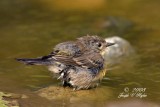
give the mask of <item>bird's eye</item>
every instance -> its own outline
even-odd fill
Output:
[[[103,45],[100,43],[98,43],[98,47],[101,47]]]

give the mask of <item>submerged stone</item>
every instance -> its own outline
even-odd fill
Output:
[[[45,98],[49,100],[59,100],[66,99],[70,101],[68,102],[73,102],[83,100],[97,100],[95,101],[99,100],[102,101],[107,99],[111,97],[112,96],[112,92],[110,88],[105,86],[100,87],[88,90],[83,90],[73,91],[73,89],[68,87],[65,88],[60,86],[50,86],[45,88],[44,88],[37,91],[36,93],[40,96]]]

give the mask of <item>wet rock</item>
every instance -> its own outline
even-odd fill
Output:
[[[126,40],[122,38],[117,36],[112,36],[114,37],[109,37],[105,39],[107,43],[108,42],[114,43],[116,44],[112,46],[107,48],[105,54],[105,58],[107,62],[105,63],[109,64],[113,64],[118,63],[122,60],[120,59],[123,59],[128,56],[133,55],[135,52],[133,48],[130,43]]]
[[[19,99],[28,98],[26,95],[16,94],[12,93],[8,93],[0,92],[0,107],[19,107],[19,102],[18,101]]]
[[[45,98],[49,100],[57,100],[68,99],[70,103],[76,102],[82,100],[88,100],[86,101],[91,100],[100,100],[102,101],[107,99],[111,97],[112,96],[112,92],[110,88],[108,87],[103,86],[102,88],[102,86],[94,89],[86,90],[73,91],[73,89],[68,87],[65,88],[60,86],[50,86],[45,88],[44,88],[37,91],[36,93],[40,96]]]

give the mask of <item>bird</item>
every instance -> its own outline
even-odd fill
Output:
[[[116,43],[111,43],[107,42],[102,38],[98,36],[94,35],[92,36],[86,35],[88,36],[83,36],[79,38],[78,38],[74,41],[68,41],[57,44],[53,49],[53,51],[48,55],[36,58],[18,58],[16,59],[17,61],[25,63],[27,65],[44,65],[48,66],[49,71],[59,76],[56,77],[61,80],[63,86],[68,86],[73,87],[74,90],[87,89],[92,88],[98,86],[100,79],[101,81],[106,72],[106,68],[104,66],[104,57],[103,57],[105,49],[110,46],[114,45]]]

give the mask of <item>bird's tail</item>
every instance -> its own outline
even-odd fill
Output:
[[[49,56],[43,56],[45,57],[35,58],[16,58],[16,60],[23,63],[27,65],[48,65],[53,64],[54,60],[53,62],[53,59],[47,57]]]

